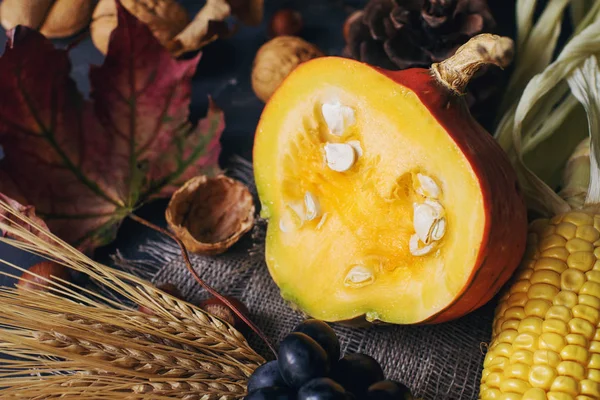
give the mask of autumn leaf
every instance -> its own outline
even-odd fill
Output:
[[[52,239],[46,234],[48,228],[44,221],[37,216],[34,207],[30,205],[23,205],[13,199],[6,196],[0,193],[0,223],[7,227],[8,230],[0,229],[1,236],[19,240],[17,236],[12,234],[9,229],[23,229],[36,235],[43,240],[52,243]]]
[[[219,139],[224,126],[223,114],[211,103],[207,116],[194,127],[188,121],[192,77],[200,56],[187,60],[175,60],[157,41],[146,26],[119,6],[117,27],[112,33],[104,65],[90,69],[91,100],[84,99],[69,76],[71,68],[67,51],[57,49],[39,33],[20,27],[13,31],[4,54],[0,59],[0,142],[4,155],[0,163],[0,191],[20,203],[35,206],[38,215],[45,220],[51,231],[63,239],[88,251],[113,240],[121,220],[151,198],[168,196],[183,182],[198,174],[216,172],[220,148]]]

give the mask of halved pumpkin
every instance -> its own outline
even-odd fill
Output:
[[[405,324],[441,322],[462,316],[489,301],[511,275],[522,255],[526,236],[526,212],[524,202],[517,188],[516,177],[506,156],[490,135],[473,120],[457,88],[442,82],[446,70],[415,69],[396,72],[384,71],[349,59],[325,57],[302,64],[282,84],[266,106],[257,129],[254,151],[254,168],[263,216],[269,220],[266,244],[266,260],[269,270],[283,297],[310,316],[332,322],[365,317],[369,321]]]

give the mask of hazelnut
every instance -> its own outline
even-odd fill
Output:
[[[38,290],[47,291],[50,284],[49,280],[56,280],[60,279],[69,281],[71,277],[68,268],[53,261],[42,261],[28,268],[28,270],[23,273],[18,283],[19,289]]]
[[[257,53],[253,62],[251,79],[253,91],[262,102],[267,102],[274,92],[291,72],[302,63],[318,57],[324,56],[324,53],[314,45],[296,36],[281,36],[270,40],[261,46]]]
[[[350,41],[349,39],[350,35],[350,31],[351,27],[355,21],[363,16],[363,10],[354,11],[354,12],[348,16],[343,26],[343,36],[347,45]]]
[[[297,11],[290,9],[282,9],[276,12],[275,12],[271,19],[269,27],[269,37],[286,36],[295,36],[299,34],[303,27],[303,22],[302,15]]]
[[[217,298],[212,297],[202,301],[199,305],[199,307],[208,313],[228,323],[238,331],[243,332],[247,326],[238,315],[237,315],[226,305]],[[223,296],[232,303],[233,306],[246,316],[249,316],[249,311],[245,305],[242,302],[235,298],[230,296]]]
[[[174,284],[170,283],[166,283],[156,286],[156,288],[174,297],[181,299],[182,297],[181,293],[178,288]],[[138,310],[140,312],[150,315],[154,315],[154,312],[149,308],[143,305],[139,305]]]

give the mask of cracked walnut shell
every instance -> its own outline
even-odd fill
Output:
[[[166,219],[170,228],[185,245],[188,250],[197,254],[214,255],[222,253],[239,240],[241,236],[250,230],[254,223],[255,208],[252,197],[247,187],[240,182],[228,177],[221,175],[216,177],[198,176],[190,180],[174,193],[166,211]]]

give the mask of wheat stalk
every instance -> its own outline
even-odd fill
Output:
[[[0,363],[0,399],[55,399],[151,399],[174,398],[189,400],[236,399],[243,397],[248,377],[265,360],[250,348],[244,337],[231,326],[196,307],[159,290],[143,279],[108,267],[96,262],[43,229],[32,220],[0,201],[0,230],[17,240],[0,237],[0,241],[47,258],[87,275],[104,289],[101,293],[60,280],[49,281],[49,291],[0,288],[0,353],[10,357]],[[152,309],[154,316],[136,311],[139,305]],[[19,266],[4,262],[16,271],[23,271]]]

